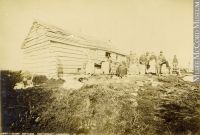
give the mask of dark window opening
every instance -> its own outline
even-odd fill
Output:
[[[81,70],[81,68],[77,68],[77,69],[78,74]]]
[[[108,51],[107,53],[106,51],[105,56],[109,58],[110,57],[110,53]]]
[[[99,64],[95,63],[94,66],[95,68],[100,69],[101,68],[101,64]]]

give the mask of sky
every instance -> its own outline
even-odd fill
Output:
[[[193,23],[192,21],[193,13],[192,7],[193,5],[192,0],[0,0],[0,65],[0,69],[12,69],[17,70],[22,68],[23,53],[20,47],[28,33],[34,20],[39,20],[48,24],[56,26],[65,30],[74,32],[93,37],[96,39],[106,41],[110,40],[112,45],[121,50],[128,53],[131,51],[137,53],[138,55],[147,51],[154,51],[157,55],[161,49],[170,62],[175,54],[176,54],[182,66],[187,66],[189,62],[192,64],[193,39],[192,35],[193,31],[192,27]]]

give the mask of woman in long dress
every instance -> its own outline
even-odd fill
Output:
[[[152,52],[150,57],[149,60],[149,68],[147,69],[147,73],[156,74],[157,72],[157,59],[156,55]]]

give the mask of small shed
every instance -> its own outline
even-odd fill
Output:
[[[104,59],[108,57],[112,59],[112,61],[116,61],[120,62],[126,60],[126,55],[118,50],[112,48],[109,42],[100,41],[91,39],[77,34],[73,34],[69,32],[63,30],[54,26],[49,25],[36,21],[34,21],[32,26],[27,36],[22,45],[23,55],[23,70],[31,72],[35,74],[45,75],[49,77],[59,77],[60,74],[64,75],[67,74],[81,74],[86,72],[87,63],[93,63],[94,67],[98,67]]]

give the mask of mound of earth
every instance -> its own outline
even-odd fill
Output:
[[[3,104],[3,130],[6,132],[35,132],[50,133],[54,132],[59,133],[74,133],[78,134],[82,133],[87,134],[118,134],[151,135],[160,134],[164,135],[173,134],[178,134],[199,133],[200,125],[200,98],[200,84],[197,84],[185,81],[175,76],[158,77],[156,76],[128,76],[123,78],[119,78],[114,76],[92,76],[82,81],[83,86],[79,88],[68,89],[68,87],[63,87],[63,82],[49,81],[42,85],[24,90],[8,90],[4,89]]]

